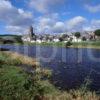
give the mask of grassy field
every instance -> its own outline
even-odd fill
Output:
[[[63,91],[61,91],[56,88],[50,83],[48,79],[49,79],[52,74],[52,70],[51,72],[50,70],[41,68],[36,60],[26,56],[21,55],[17,53],[7,52],[0,52],[0,100],[100,100],[100,96],[95,93],[96,92],[89,91],[87,87],[89,82],[87,82],[79,88],[75,90]],[[26,67],[30,67],[29,66],[33,68],[33,72],[31,73],[27,72],[23,69],[22,65],[29,65]]]

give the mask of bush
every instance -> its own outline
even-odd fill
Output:
[[[69,40],[66,44],[66,47],[73,45],[72,44]]]

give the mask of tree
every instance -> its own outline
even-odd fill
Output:
[[[69,41],[66,43],[66,47],[68,47],[72,45],[71,41]]]
[[[86,41],[87,40],[85,36],[83,36],[82,39],[84,41]]]
[[[96,31],[94,32],[96,36],[100,37],[100,29],[96,29],[98,30],[94,30]]]
[[[74,34],[77,39],[77,43],[78,42],[78,38],[81,36],[80,32],[77,32]],[[79,51],[78,46],[76,50],[77,50],[77,63],[81,62],[79,60],[79,55],[78,57]]]
[[[79,38],[81,36],[80,32],[77,32],[74,34],[76,38]]]
[[[59,41],[62,42],[63,40],[63,38],[61,37],[59,37]]]

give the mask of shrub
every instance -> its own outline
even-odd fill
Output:
[[[66,44],[66,47],[73,45],[72,44],[69,40]]]

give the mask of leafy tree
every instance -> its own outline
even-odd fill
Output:
[[[81,36],[80,32],[77,32],[74,34],[76,38],[79,38]]]
[[[69,41],[66,43],[66,47],[68,47],[72,45],[71,41]]]
[[[59,41],[62,42],[63,40],[62,36],[61,38],[60,36]]]
[[[81,40],[86,41],[86,37],[85,36],[81,38],[83,39]]]
[[[96,36],[100,36],[100,29],[96,29],[98,30],[94,30],[96,31],[94,32]]]

